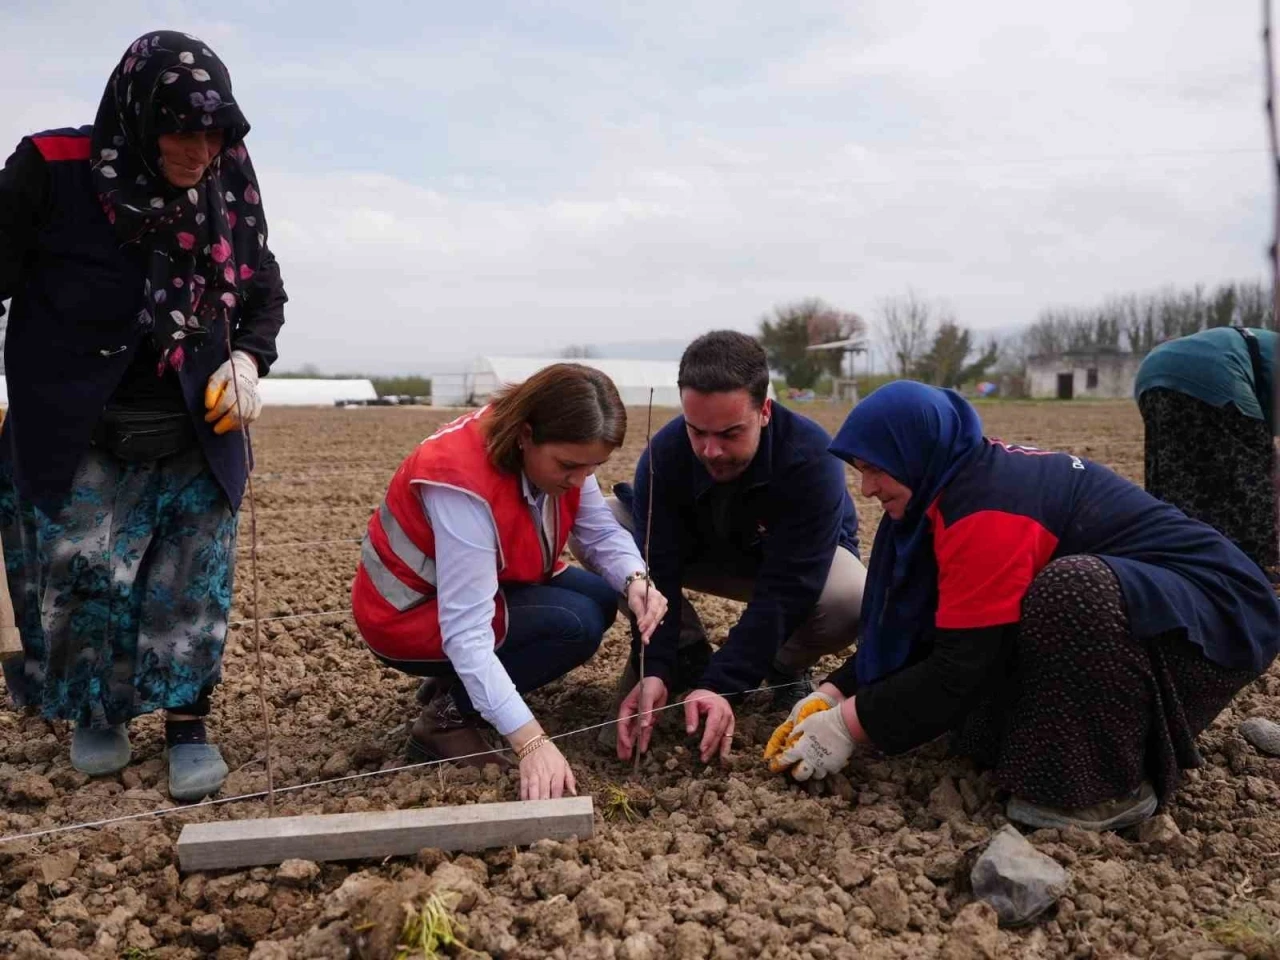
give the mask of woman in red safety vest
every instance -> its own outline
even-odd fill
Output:
[[[635,539],[613,517],[592,474],[624,442],[627,414],[613,382],[596,368],[560,362],[497,394],[489,405],[447,424],[418,445],[394,473],[383,502],[369,522],[352,591],[354,615],[364,641],[381,661],[406,673],[429,678],[418,693],[424,709],[410,732],[410,754],[435,760],[449,759],[471,764],[510,763],[484,737],[481,719],[506,738],[520,762],[522,800],[576,794],[573,772],[526,705],[522,696],[566,674],[594,655],[623,598],[644,643],[665,614],[668,602],[649,582]],[[571,535],[575,553],[602,575],[567,566],[560,557]]]

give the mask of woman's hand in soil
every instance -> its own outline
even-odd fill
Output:
[[[647,644],[656,628],[666,615],[668,608],[668,601],[656,588],[642,578],[632,582],[628,587],[626,597],[629,609],[635,617],[642,643]]]
[[[567,761],[554,743],[547,741],[520,761],[521,800],[555,799],[567,795],[576,795],[576,782],[571,769]]]
[[[731,706],[723,696],[706,689],[698,689],[691,692],[684,700],[685,708],[686,732],[691,735],[697,730],[701,718],[706,720],[700,747],[700,755],[703,762],[707,762],[718,753],[723,758],[728,758],[735,726],[735,717]]]
[[[646,677],[642,683],[637,683],[621,704],[618,715],[617,746],[618,759],[631,760],[633,747],[637,746],[641,754],[648,751],[655,721],[654,711],[666,705],[669,694],[665,683],[657,677]]]

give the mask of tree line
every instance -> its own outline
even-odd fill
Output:
[[[891,374],[951,388],[997,375],[1023,376],[1029,358],[1069,352],[1123,351],[1144,354],[1162,341],[1219,326],[1272,327],[1271,291],[1259,281],[1225,282],[1209,290],[1203,284],[1112,297],[1095,306],[1062,306],[1043,309],[1035,321],[999,342],[990,336],[984,339],[959,322],[947,305],[925,299],[913,289],[877,303],[873,322],[813,298],[777,307],[760,320],[757,336],[769,356],[771,366],[785,377],[789,387],[810,389],[824,376],[841,377],[844,351],[822,351],[809,348],[836,341],[855,341],[863,352],[870,350],[872,336]]]
[[[1189,289],[1166,288],[1152,293],[1113,297],[1092,308],[1053,308],[1045,310],[1024,333],[1027,355],[1050,354],[1078,350],[1112,349],[1144,354],[1163,340],[1189,335],[1208,328],[1226,326],[1266,327],[1272,324],[1272,307],[1270,293],[1261,282],[1222,283],[1211,291],[1199,284]]]

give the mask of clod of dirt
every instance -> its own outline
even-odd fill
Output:
[[[684,923],[677,926],[673,954],[676,960],[705,960],[710,954],[713,944],[712,935],[702,926],[696,923]]]
[[[7,789],[8,798],[14,803],[36,805],[44,805],[55,799],[56,793],[54,786],[46,777],[34,774],[28,774],[16,777],[9,782]]]
[[[945,960],[996,960],[1000,953],[1000,942],[998,928],[999,918],[994,908],[988,903],[980,901],[965,906],[953,921],[949,937],[944,945],[941,956]]]
[[[56,922],[65,920],[77,923],[88,921],[89,915],[79,895],[73,894],[55,900],[49,907],[49,917]]]
[[[230,928],[238,935],[252,942],[263,940],[272,928],[275,920],[275,912],[266,907],[256,906],[244,906],[236,909],[230,915]]]
[[[929,814],[939,820],[944,822],[957,815],[963,815],[965,811],[964,800],[951,777],[943,777],[938,784],[929,795],[927,809]]]
[[[450,902],[454,910],[460,913],[469,913],[477,903],[488,902],[489,896],[477,879],[476,871],[468,869],[459,862],[447,862],[439,865],[433,872],[430,879],[431,892],[440,895]]]
[[[607,933],[616,936],[621,930],[626,918],[626,908],[621,900],[605,896],[601,889],[601,885],[597,883],[590,886],[577,897],[575,904],[581,919]]]
[[[901,889],[897,876],[892,873],[884,873],[874,879],[865,892],[865,901],[875,915],[876,923],[883,929],[892,933],[899,933],[906,930],[910,917],[910,902],[906,893]]]
[[[872,873],[872,863],[868,860],[857,856],[847,849],[839,849],[833,858],[832,865],[835,880],[844,890],[851,890],[865,883]]]
[[[1264,718],[1254,717],[1243,722],[1238,729],[1242,737],[1261,752],[1273,756],[1280,756],[1280,725]]]
[[[80,858],[79,850],[71,849],[47,855],[40,860],[39,868],[43,882],[48,885],[60,880],[70,879],[74,874]]]
[[[631,935],[624,940],[617,953],[618,960],[659,960],[663,955],[663,950],[657,939],[650,932],[642,931]]]
[[[346,775],[351,771],[352,763],[349,755],[344,751],[339,750],[329,756],[322,766],[320,772],[321,776],[325,778],[334,778]]]
[[[1165,813],[1142,822],[1137,829],[1137,836],[1139,841],[1160,852],[1187,857],[1195,855],[1199,849],[1198,842],[1182,834],[1174,819]]]
[[[524,912],[521,918],[530,927],[535,943],[549,950],[575,945],[581,938],[581,927],[577,911],[567,897],[560,895],[533,904]]]
[[[1128,871],[1123,863],[1113,860],[1098,860],[1089,865],[1089,873],[1099,886],[1105,889],[1120,889],[1125,886],[1129,878]]]
[[[1013,826],[1007,825],[994,835],[986,849],[974,864],[970,876],[974,896],[990,903],[995,909],[1003,926],[1012,926],[1031,922],[1051,907],[1065,892],[1069,879],[1067,871],[1055,861],[1036,850]]]
[[[289,960],[290,953],[285,944],[273,941],[258,941],[249,955],[248,960]],[[309,953],[308,956],[315,955]]]
[[[791,803],[787,803],[775,812],[771,812],[771,819],[775,825],[788,832],[806,834],[816,836],[822,834],[829,818],[828,810],[816,801],[811,799],[804,799]]]
[[[677,920],[708,924],[718,923],[724,916],[728,908],[727,899],[719,893],[709,892],[688,906],[678,906],[672,911]]]
[[[947,847],[933,851],[925,858],[923,866],[924,875],[931,881],[935,883],[943,883],[952,881],[961,871],[961,867],[965,860],[965,856],[963,852],[952,847]]]
[[[298,859],[288,859],[281,864],[276,873],[276,879],[282,884],[295,887],[305,887],[317,878],[320,874],[320,867],[315,862]]]
[[[208,951],[216,950],[223,935],[225,927],[221,918],[213,914],[202,914],[193,918],[190,924],[190,930],[193,941],[202,949]]]

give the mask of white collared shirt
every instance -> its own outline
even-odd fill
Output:
[[[420,495],[435,537],[438,606],[444,651],[478,712],[505,737],[534,718],[497,656],[492,626],[498,582],[497,569],[497,534],[488,505],[473,495],[451,488],[423,484]],[[599,571],[612,588],[620,592],[628,575],[644,569],[643,560],[632,535],[619,524],[606,503],[594,475],[583,484],[578,512],[571,532],[586,562]],[[557,500],[536,489],[522,473],[522,492],[536,516],[540,516],[545,558],[554,547]]]

